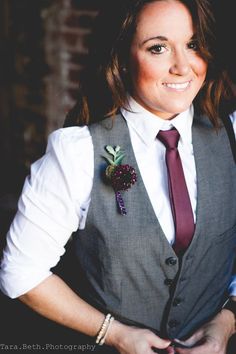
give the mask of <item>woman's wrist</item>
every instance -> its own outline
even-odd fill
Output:
[[[114,320],[110,326],[110,327],[105,340],[105,344],[116,347],[121,344],[122,339],[127,331],[127,326],[116,320]]]
[[[220,313],[220,315],[223,319],[225,324],[225,328],[227,328],[227,329],[230,334],[230,336],[234,334],[236,331],[235,322],[235,318],[234,314],[230,310],[226,309],[223,308]]]
[[[233,329],[233,335],[236,331],[236,298],[235,296],[231,296],[225,303],[223,306],[222,311],[225,316],[227,316],[229,325],[231,323],[232,323]]]

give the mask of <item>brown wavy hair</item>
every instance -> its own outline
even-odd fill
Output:
[[[88,59],[88,64],[81,74],[78,92],[78,99],[74,107],[68,114],[65,121],[65,126],[90,124],[104,119],[105,117],[112,116],[122,107],[127,108],[127,94],[130,90],[130,86],[129,73],[123,68],[128,68],[128,63],[131,43],[136,29],[138,15],[146,4],[156,1],[168,1],[166,0],[116,0],[108,2],[98,16],[93,31],[93,35],[90,42],[90,47]],[[219,118],[222,107],[227,107],[228,111],[233,110],[233,106],[232,102],[235,102],[236,93],[227,71],[222,65],[217,49],[215,16],[209,0],[175,0],[184,4],[189,10],[191,14],[195,31],[196,38],[199,46],[199,54],[208,64],[208,69],[205,82],[194,101],[195,109],[201,114],[205,114],[217,129],[219,126]]]

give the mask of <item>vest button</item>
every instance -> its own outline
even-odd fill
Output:
[[[175,307],[180,305],[183,300],[180,298],[176,297],[173,301],[173,306]]]
[[[164,284],[168,286],[171,286],[173,284],[173,280],[171,279],[166,278],[164,281]]]
[[[167,265],[173,266],[177,264],[177,259],[174,257],[170,257],[168,258],[167,258],[165,262],[166,262]]]
[[[170,328],[174,328],[178,326],[179,325],[179,321],[178,321],[174,319],[173,319],[169,321],[168,324]]]

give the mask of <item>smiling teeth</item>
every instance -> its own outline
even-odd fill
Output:
[[[166,86],[173,89],[178,89],[176,90],[180,89],[184,89],[188,87],[190,83],[189,81],[184,83],[179,84],[181,83],[176,84],[172,83],[167,84],[166,82],[165,86]]]

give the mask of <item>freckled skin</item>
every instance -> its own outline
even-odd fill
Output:
[[[144,107],[156,115],[164,119],[170,119],[184,111],[189,107],[204,83],[207,70],[207,64],[199,54],[193,39],[194,31],[191,15],[187,8],[181,3],[175,0],[160,0],[146,5],[141,12],[138,18],[137,29],[131,44],[130,57],[130,70],[133,87],[132,96]],[[172,84],[183,84],[179,88]]]

